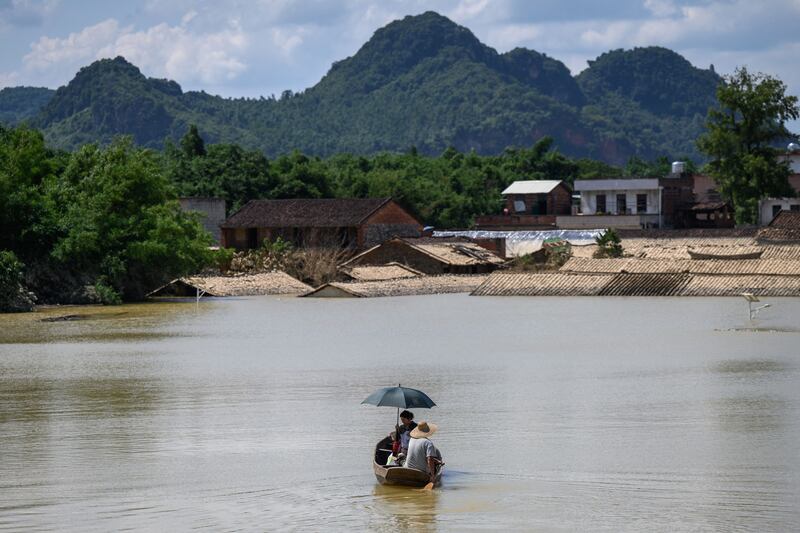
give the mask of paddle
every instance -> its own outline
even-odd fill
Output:
[[[434,482],[430,482],[424,486],[421,490],[428,491],[429,491],[433,490],[434,486]]]

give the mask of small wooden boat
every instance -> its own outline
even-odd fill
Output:
[[[687,250],[689,255],[692,260],[736,260],[757,259],[761,258],[764,249],[756,248],[743,248],[732,252],[724,251],[715,251],[711,249],[703,250]]]
[[[373,469],[378,482],[385,485],[399,485],[415,487],[424,487],[429,481],[429,475],[419,470],[398,466],[385,465],[392,452],[391,449],[392,440],[387,436],[376,444],[373,463]],[[444,466],[438,466],[435,480],[435,485],[439,484]]]

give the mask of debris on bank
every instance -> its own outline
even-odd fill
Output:
[[[149,294],[148,297],[161,297],[165,296],[184,297],[192,297],[197,296],[199,291],[205,296],[221,297],[230,296],[245,296],[291,294],[301,294],[311,290],[309,286],[283,272],[278,271],[274,272],[239,275],[235,276],[194,276],[177,279]]]
[[[424,295],[452,293],[469,293],[473,291],[487,279],[487,275],[439,275],[435,276],[414,277],[376,281],[350,282],[334,282],[325,284],[302,296],[307,297],[320,297],[349,298],[399,296]]]

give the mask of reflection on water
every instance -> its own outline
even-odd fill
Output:
[[[377,485],[373,491],[374,501],[372,505],[376,515],[370,525],[370,529],[385,531],[435,531],[438,501],[441,493],[441,489],[430,491],[400,487]]]
[[[800,334],[730,331],[741,325],[741,305],[730,299],[500,299],[447,295],[351,301],[327,301],[270,297],[89,308],[56,308],[29,315],[0,315],[0,530],[98,531],[119,530],[262,530],[309,529],[401,531],[524,530],[648,530],[799,531],[800,467],[796,446],[800,438]],[[370,465],[374,442],[394,425],[395,410],[359,404],[373,389],[399,382],[422,389],[438,403],[436,408],[415,413],[441,426],[434,440],[448,462],[442,486],[431,493],[377,485]],[[800,300],[780,299],[781,316],[763,320],[764,328],[789,331],[800,314]],[[42,318],[84,315],[81,319],[42,322]]]

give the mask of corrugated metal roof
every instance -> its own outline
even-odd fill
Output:
[[[563,181],[559,180],[523,180],[519,181],[515,181],[504,190],[502,191],[501,195],[514,194],[547,194],[557,187]]]

